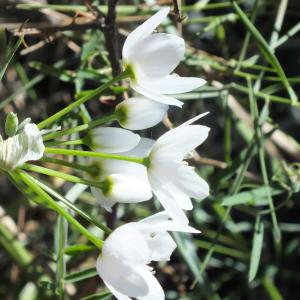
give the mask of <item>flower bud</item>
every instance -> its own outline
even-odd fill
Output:
[[[18,128],[18,118],[16,113],[10,112],[7,116],[5,124],[5,130],[6,134],[10,137],[14,136],[17,132]]]
[[[161,122],[166,113],[168,109],[168,105],[157,102],[144,97],[138,97],[130,98],[124,101],[117,105],[116,110],[117,115],[119,124],[123,127],[127,129],[134,130],[139,130],[146,129],[152,127]]]

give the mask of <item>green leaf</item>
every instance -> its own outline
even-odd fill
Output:
[[[64,279],[65,283],[72,283],[82,281],[86,279],[88,279],[94,277],[98,275],[97,272],[96,268],[92,267],[94,268],[91,268],[76,272],[74,272],[68,275],[66,275]]]
[[[232,196],[225,197],[222,202],[223,207],[224,206],[230,206],[235,205],[246,204],[261,205],[259,204],[267,205],[267,199],[270,188],[271,195],[278,195],[284,193],[284,191],[280,189],[263,186],[258,188],[236,194]]]
[[[260,217],[257,217],[255,227],[253,239],[252,249],[251,254],[249,271],[248,276],[248,281],[250,282],[255,278],[259,265],[262,249],[263,246],[264,228],[263,222],[261,221]]]
[[[21,45],[22,39],[19,39],[14,45],[13,47],[8,47],[7,53],[3,64],[0,68],[0,81],[2,81],[4,75],[11,61],[20,45]]]

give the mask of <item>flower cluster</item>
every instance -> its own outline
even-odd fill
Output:
[[[147,138],[143,138],[129,130],[140,130],[152,127],[162,121],[170,105],[181,107],[183,103],[175,98],[176,94],[188,92],[203,85],[205,80],[192,77],[181,77],[172,73],[184,56],[185,48],[183,39],[173,34],[153,32],[167,16],[170,8],[163,8],[128,35],[123,48],[124,74],[129,74],[130,84],[134,91],[140,94],[126,100],[117,105],[112,116],[70,129],[50,133],[41,129],[89,99],[84,97],[39,124],[27,123],[22,129],[14,123],[8,127],[9,137],[0,143],[0,168],[6,172],[22,169],[60,177],[67,180],[91,185],[91,191],[98,204],[110,212],[116,203],[136,203],[151,200],[154,196],[165,210],[139,222],[131,222],[114,230],[103,243],[102,252],[97,261],[97,270],[106,285],[118,299],[127,299],[131,297],[144,300],[156,300],[164,299],[164,293],[149,264],[153,261],[169,260],[176,246],[169,232],[176,231],[194,233],[200,232],[189,226],[189,221],[184,211],[193,209],[191,198],[204,199],[209,193],[209,186],[185,160],[188,154],[201,144],[208,137],[209,127],[192,124],[206,114],[200,115],[175,128],[170,130],[155,141]],[[23,163],[41,158],[47,153],[52,154],[88,156],[74,163],[73,167],[82,171],[82,178],[45,170],[46,168]],[[85,130],[90,130],[84,138],[74,141],[57,141],[52,143],[60,145],[86,145],[91,151],[76,150],[57,148],[45,148],[44,142],[57,137]],[[112,127],[98,127],[101,123],[116,120],[122,128]],[[93,242],[100,247],[86,230],[75,221],[71,222]],[[43,157],[48,161],[69,166],[71,163],[49,157]],[[67,217],[61,207],[49,200],[52,208]],[[25,180],[26,184],[31,184],[25,174],[20,171],[17,175]],[[39,187],[35,187],[35,192],[39,192]],[[15,122],[16,118],[12,115],[11,119]]]

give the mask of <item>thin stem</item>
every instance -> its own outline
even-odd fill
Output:
[[[46,192],[58,200],[76,213],[83,218],[92,224],[96,225],[99,228],[105,232],[105,233],[109,234],[113,231],[110,228],[101,223],[100,223],[87,213],[81,209],[80,209],[69,200],[45,184],[33,177],[28,174],[32,181],[34,182]]]
[[[45,143],[45,146],[49,147],[54,146],[62,146],[77,145],[81,145],[85,144],[84,140],[82,139],[76,139],[78,140],[63,141],[59,141],[49,142]]]
[[[67,135],[71,135],[71,134],[91,129],[99,125],[101,125],[108,122],[113,121],[118,119],[118,114],[114,112],[114,113],[109,115],[98,118],[91,122],[87,124],[78,125],[78,126],[72,128],[68,128],[57,132],[50,133],[44,136],[43,135],[43,140],[46,141],[52,139],[58,138]]]
[[[16,172],[25,184],[29,187],[37,194],[42,198],[44,202],[59,214],[62,216],[82,234],[98,248],[101,249],[103,244],[103,241],[92,234],[83,226],[75,219],[60,205],[33,181],[32,180],[30,176],[25,172],[21,170],[16,170],[13,172]]]
[[[76,176],[67,174],[62,172],[53,170],[43,167],[35,165],[33,165],[25,163],[21,167],[21,169],[38,173],[50,176],[61,178],[67,181],[75,183],[79,183],[95,187],[100,189],[104,189],[104,184],[101,182],[95,182],[87,180],[84,179]]]
[[[49,148],[45,147],[45,153],[53,154],[68,155],[80,156],[93,157],[97,157],[107,159],[112,159],[126,161],[140,164],[147,165],[147,158],[143,158],[124,156],[115,154],[111,154],[96,152],[77,150],[64,149],[56,148]]]
[[[75,108],[81,105],[97,96],[106,89],[108,88],[115,83],[121,80],[128,78],[132,76],[132,72],[130,68],[126,68],[121,74],[102,85],[91,92],[87,95],[84,96],[53,115],[38,124],[39,129],[41,129],[49,125],[65,115],[71,111]]]
[[[65,161],[67,160],[62,160],[50,157],[44,157],[40,159],[40,161],[48,163],[57,164],[55,165],[60,165],[76,169],[81,170],[86,172],[90,172],[94,170],[91,170],[91,166],[84,165],[73,162]]]

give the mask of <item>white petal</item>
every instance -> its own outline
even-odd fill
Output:
[[[189,120],[183,123],[179,126],[178,127],[189,125],[193,124],[195,122],[201,118],[207,115],[208,113],[209,115],[209,112],[205,112],[205,113],[200,114]]]
[[[147,283],[148,287],[148,293],[144,296],[138,296],[137,299],[140,300],[164,300],[165,298],[164,292],[161,286],[150,270],[148,266],[142,266],[135,270],[139,272],[139,273],[144,279]]]
[[[155,141],[149,138],[143,138],[143,136],[140,140],[139,144],[134,148],[127,152],[121,153],[124,155],[126,155],[134,157],[139,157],[143,158],[148,156],[155,142]]]
[[[192,210],[193,206],[191,200],[189,196],[185,191],[181,189],[181,187],[170,181],[168,182],[167,182],[164,188],[169,191],[169,194],[178,205],[181,209],[186,210]],[[177,183],[180,180],[176,180]]]
[[[134,177],[121,174],[113,174],[109,176],[109,181],[112,181],[112,186],[109,192],[105,196],[113,201],[124,203],[136,203],[146,201],[152,198],[151,188],[150,185],[144,181]]]
[[[180,160],[188,153],[194,149],[202,143],[207,137],[210,129],[208,127],[200,125],[187,125],[185,126],[180,126],[167,132],[158,139],[154,145],[151,151],[150,156],[151,161],[160,160]]]
[[[156,176],[155,173],[153,176],[149,175],[149,180],[151,184],[153,193],[154,193],[164,208],[173,220],[181,224],[187,225],[189,223],[188,219],[178,204],[172,199],[172,195],[170,195],[168,191],[166,191],[163,187],[163,182],[159,181]]]
[[[150,250],[148,246],[142,233],[138,229],[135,223],[128,223],[119,227],[111,233],[105,241],[103,247],[102,251],[102,255],[104,258],[109,257],[106,259],[112,259],[111,256],[127,264],[135,265],[138,264],[148,264],[150,255]]]
[[[172,238],[170,234],[165,231],[155,232],[155,230],[153,227],[153,232],[151,232],[146,240],[149,247],[151,251],[150,258],[148,258],[152,261],[166,261],[170,260],[170,257],[176,247],[176,244]]]
[[[155,232],[166,231],[175,231],[193,233],[200,233],[200,231],[192,227],[187,225],[183,225],[171,220],[169,215],[166,211],[162,211],[144,219],[143,219],[137,223],[137,225],[140,231],[144,233],[144,232],[147,233],[155,231]]]
[[[135,134],[128,130],[123,129],[119,128],[109,127],[99,127],[90,131],[90,136],[92,141],[90,146],[92,150],[97,151],[111,153],[117,153],[127,151],[135,147],[139,142],[140,138],[138,134]]]
[[[140,130],[144,129],[149,128],[161,122],[166,113],[168,109],[168,105],[162,104],[158,102],[142,97],[137,97],[135,98],[131,98],[120,103],[116,106],[116,111],[121,113],[122,119],[119,120],[120,125],[125,128],[133,130]]]
[[[101,255],[97,260],[96,268],[99,275],[103,280],[105,284],[108,284],[108,287],[112,286],[117,292],[130,297],[135,297],[147,295],[149,291],[148,282],[144,279],[144,275],[139,272],[135,271],[135,265],[130,265],[125,263],[121,260],[115,259],[114,257]]]
[[[183,165],[182,164],[181,169],[178,173],[178,184],[189,196],[199,200],[201,200],[205,198],[209,195],[209,186],[206,181],[201,178],[195,171],[194,168],[187,166]]]
[[[180,37],[173,34],[161,33],[155,33],[141,40],[136,46],[135,52],[130,59],[131,64],[132,62],[133,71],[136,72],[136,77],[140,77],[143,73],[145,76],[157,78],[158,80],[172,72],[183,58],[185,50],[185,45],[184,40]]]
[[[109,212],[113,211],[112,210],[111,208],[114,204],[115,206],[116,201],[111,200],[104,196],[102,191],[100,189],[93,187],[91,187],[91,192],[94,197],[95,197],[97,202]]]
[[[136,49],[136,44],[142,39],[150,35],[156,28],[166,17],[168,14],[170,9],[167,6],[159,11],[129,34],[124,44],[122,53],[125,60],[131,55],[134,55],[134,53]]]
[[[156,93],[152,90],[147,89],[147,85],[149,81],[148,79],[145,80],[141,78],[138,78],[139,82],[132,82],[131,85],[134,90],[139,93],[146,97],[158,102],[169,105],[173,105],[175,106],[182,107],[183,103],[183,102],[178,100],[173,97],[164,95],[160,95],[159,93]]]
[[[207,82],[203,79],[194,77],[182,77],[175,75],[169,75],[169,76],[158,78],[151,78],[147,84],[147,88],[153,90],[158,93],[165,94],[175,94],[188,92],[200,87],[204,85]]]
[[[119,292],[104,280],[103,281],[107,287],[115,297],[119,300],[130,300],[132,299],[127,296]]]
[[[0,167],[7,170],[12,170],[30,160],[36,160],[40,159],[43,155],[45,148],[43,142],[42,135],[40,131],[36,125],[32,123],[25,124],[25,126],[23,131],[19,134],[0,142]]]

